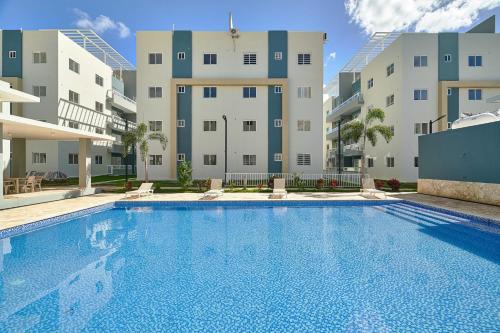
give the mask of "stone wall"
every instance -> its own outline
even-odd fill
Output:
[[[426,194],[456,199],[489,204],[500,206],[500,184],[475,182],[453,181],[448,180],[426,179],[418,179],[418,193]]]

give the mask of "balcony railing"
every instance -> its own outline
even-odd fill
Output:
[[[108,165],[107,168],[108,175],[125,175],[125,165]],[[136,166],[134,165],[128,165],[128,174],[131,175],[136,173]]]
[[[108,90],[107,95],[107,97],[111,104],[117,108],[125,112],[130,113],[136,113],[137,110],[136,101],[124,95],[120,92],[114,89],[110,90]]]
[[[343,109],[351,103],[362,104],[364,103],[362,95],[359,91],[357,93],[341,103],[332,110],[327,112],[327,118],[331,117],[335,117],[336,115],[340,115]]]
[[[129,121],[128,122],[128,126],[126,120],[116,115],[112,115],[111,118],[111,125],[113,129],[119,131],[123,132],[127,130],[125,129],[131,130],[136,128],[137,127],[136,123]]]
[[[73,128],[85,131],[97,133],[99,131],[104,131],[109,120],[109,116],[105,114],[64,99],[60,99],[58,106],[58,124],[64,126]]]

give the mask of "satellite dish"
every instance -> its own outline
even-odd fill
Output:
[[[233,19],[231,11],[229,14],[229,31],[233,39],[239,37],[239,30],[233,26]]]

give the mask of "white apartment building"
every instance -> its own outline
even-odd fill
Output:
[[[40,103],[13,106],[12,114],[100,134],[113,135],[116,139],[115,143],[101,142],[92,142],[92,174],[97,175],[107,174],[110,166],[119,165],[123,169],[121,135],[126,129],[134,127],[136,115],[135,94],[135,68],[91,30],[39,30],[35,31],[9,30],[2,30],[0,34],[1,70],[0,79],[9,82],[12,87],[40,97]],[[12,176],[22,176],[27,172],[62,172],[69,177],[78,176],[78,142],[15,139],[12,143]]]
[[[137,121],[146,123],[150,131],[160,131],[170,140],[167,148],[164,152],[156,141],[152,143],[148,159],[150,179],[175,179],[177,172],[177,165],[181,160],[192,161],[194,179],[223,178],[226,166],[225,153],[225,118],[227,122],[227,172],[269,173],[292,172],[316,173],[322,171],[324,131],[324,116],[322,112],[323,54],[324,34],[319,32],[291,32],[285,31],[240,32],[235,29],[228,32],[184,31],[137,31]],[[144,169],[138,166],[138,178],[144,178]],[[138,165],[142,163],[138,157]]]
[[[371,108],[380,108],[386,112],[384,124],[393,127],[394,138],[388,144],[380,136],[375,148],[368,143],[366,150],[366,162],[368,173],[374,177],[384,179],[396,178],[402,181],[416,181],[418,177],[418,136],[427,134],[431,131],[429,122],[434,121],[432,131],[446,130],[451,123],[462,115],[497,111],[500,107],[500,35],[495,32],[495,21],[493,16],[466,33],[378,33],[368,43],[346,66],[339,75],[339,96],[330,100],[324,107],[328,126],[326,137],[332,148],[325,152],[326,168],[338,168],[340,160],[341,169],[356,169],[360,164],[361,152],[358,145],[347,142],[340,144],[341,157],[339,161],[338,129],[340,120],[344,123],[365,113]]]

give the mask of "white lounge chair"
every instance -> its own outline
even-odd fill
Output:
[[[287,192],[285,188],[286,187],[285,180],[284,178],[275,178],[273,181],[273,192],[270,196],[270,198],[275,199],[282,199],[287,196]]]
[[[211,179],[210,188],[211,189],[205,192],[204,191],[203,198],[214,198],[219,197],[223,195],[224,191],[222,188],[222,179]]]
[[[374,181],[374,179],[370,177],[366,177],[362,180],[362,184],[361,193],[363,194],[367,194],[373,197],[377,198],[376,194],[383,194],[385,199],[387,197],[385,191],[380,190],[376,189]]]
[[[153,183],[142,183],[138,189],[136,190],[130,191],[125,193],[125,197],[136,195],[137,196],[140,198],[143,194],[145,196],[154,194],[153,193]]]

